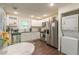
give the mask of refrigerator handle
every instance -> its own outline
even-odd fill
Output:
[[[64,33],[62,31],[62,36],[64,36]]]

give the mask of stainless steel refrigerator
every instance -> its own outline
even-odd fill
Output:
[[[49,25],[49,29],[47,31],[46,41],[47,43],[48,44],[56,48],[58,48],[58,21],[54,18],[53,17],[51,22],[50,20],[48,24]],[[49,34],[48,32],[49,30]]]

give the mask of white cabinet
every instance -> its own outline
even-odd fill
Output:
[[[18,17],[13,15],[7,15],[7,25],[10,26],[18,26]]]
[[[73,15],[67,16],[62,18],[62,29],[65,30],[74,30],[78,31],[78,14]]]
[[[2,19],[2,15],[0,13],[0,32],[4,31],[3,30],[3,26]]]
[[[75,55],[79,54],[79,45],[78,47],[79,43],[78,44],[79,40],[75,38],[64,36],[62,37],[61,50],[62,52],[69,55]]]
[[[78,28],[79,24],[78,26],[79,21],[78,18],[79,18],[79,14],[69,15],[69,12],[68,15],[63,17],[62,18],[62,33],[65,35],[62,35],[61,44],[61,52],[62,52],[69,55],[75,55],[79,54],[79,39],[78,41],[79,37]]]
[[[5,20],[6,16],[6,15],[3,9],[1,7],[0,9],[0,32],[2,32],[6,30],[6,18]]]
[[[5,20],[6,16],[6,15],[3,9],[1,7],[0,9],[0,32],[5,32],[6,30],[6,18]],[[0,48],[2,48],[3,44],[3,38],[1,34],[0,36]]]
[[[25,32],[27,33],[22,33],[21,36],[21,41],[30,41],[40,39],[40,32]]]

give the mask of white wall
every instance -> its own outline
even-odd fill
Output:
[[[6,31],[6,14],[3,8],[0,8],[0,31]]]
[[[31,19],[26,17],[22,17],[14,15],[11,15],[7,14],[7,24],[6,25],[12,24],[12,23],[16,22],[18,27],[20,30],[21,31],[23,31],[19,28],[21,27],[19,26],[21,21],[24,20],[26,20],[29,26],[28,25],[27,31],[29,31],[29,29],[31,26]],[[9,20],[9,16],[14,17],[18,18],[16,19],[18,20],[10,19]]]
[[[47,19],[37,20],[32,19],[32,26],[36,26],[36,28],[32,28],[32,31],[38,31],[40,26],[41,28],[42,26],[42,22],[45,22],[49,20],[49,18],[45,18]]]
[[[14,15],[7,15],[7,25],[12,24],[15,22],[17,23],[16,25],[18,26],[18,21],[18,17]],[[13,17],[17,19],[12,19],[8,17]]]
[[[42,23],[43,22],[49,21],[50,17],[44,19],[42,19]]]
[[[67,12],[78,9],[79,8],[79,4],[75,3],[77,4],[71,3],[73,4],[69,4],[60,8],[59,8],[58,12],[58,16],[59,26],[59,46],[58,50],[60,51],[61,47],[61,44],[60,46],[61,42],[62,35],[61,28],[61,14]]]
[[[14,22],[15,21],[10,19],[9,20],[9,16],[16,17],[17,19],[15,22],[16,22],[18,27],[19,27],[20,23],[22,20],[26,20],[28,22],[29,26],[27,30],[28,31],[30,30],[28,29],[32,26],[37,26],[38,27],[42,26],[42,22],[48,21],[50,19],[48,18],[40,20],[30,19],[31,18],[22,17],[13,15],[9,15],[8,13],[7,18],[7,25],[9,25],[9,24]],[[34,28],[33,31],[37,31],[38,29],[39,28]],[[22,30],[20,29],[20,31],[24,31]]]
[[[47,18],[40,20],[36,20],[32,19],[32,26],[42,26],[42,22],[44,22],[49,21],[50,17],[48,18]]]
[[[32,19],[32,26],[42,26],[42,24],[41,20],[36,20]]]

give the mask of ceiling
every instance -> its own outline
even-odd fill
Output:
[[[18,16],[29,17],[32,15],[35,16],[34,18],[39,19],[37,17],[45,18],[42,16],[45,14],[47,14],[49,16],[53,14],[57,14],[58,12],[58,8],[69,4],[65,3],[55,3],[54,6],[50,6],[50,4],[48,3],[0,3],[0,7],[3,7],[7,13],[12,14],[13,14],[13,11],[14,13],[15,9],[12,8],[15,7],[17,8],[16,11],[18,11],[18,15],[17,13]],[[47,16],[46,15],[46,17],[47,17]]]

